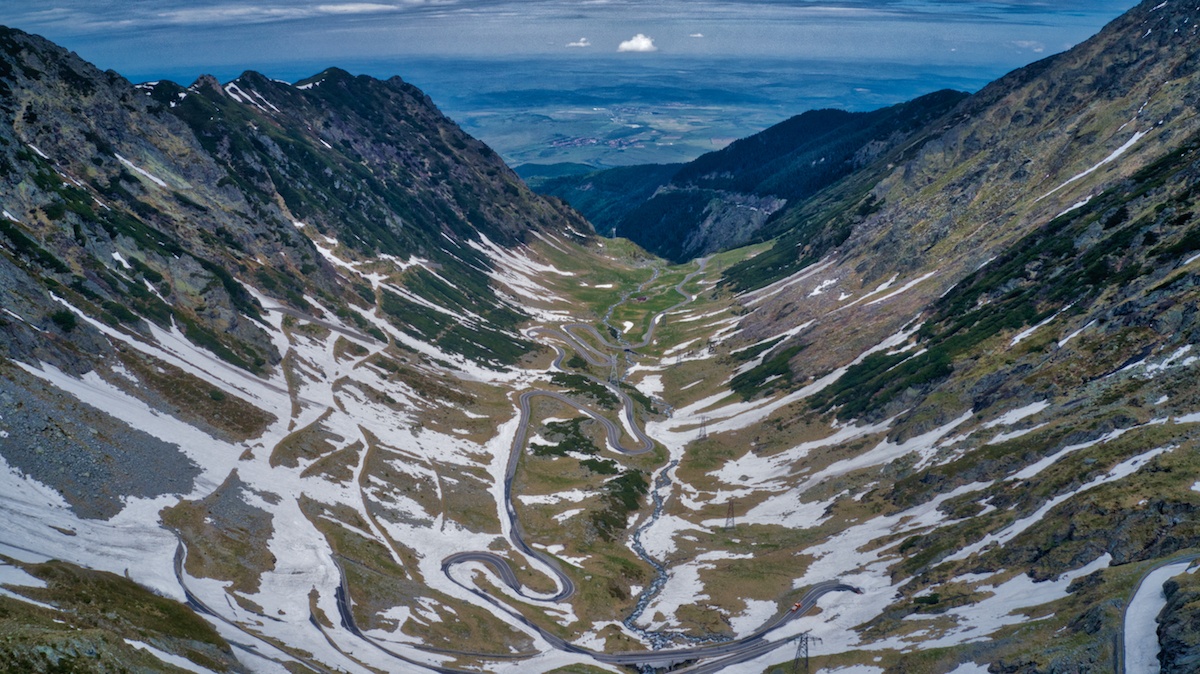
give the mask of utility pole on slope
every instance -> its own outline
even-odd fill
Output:
[[[725,527],[726,530],[731,530],[736,526],[735,515],[735,510],[736,500],[731,500],[727,502],[727,509]]]
[[[701,416],[701,424],[699,432],[698,439],[702,440],[707,438],[707,430],[706,428],[707,420],[706,416]]]
[[[793,661],[792,674],[799,674],[801,665],[801,661],[803,661],[803,670],[804,674],[809,674],[809,649],[810,641],[819,642],[821,639],[811,636],[809,630],[800,634],[798,638],[796,654]]]

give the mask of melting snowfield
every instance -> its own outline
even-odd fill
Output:
[[[397,658],[359,637],[344,623],[337,625],[342,572],[325,536],[302,510],[296,497],[353,511],[363,528],[326,517],[324,521],[377,541],[403,541],[403,547],[387,544],[392,561],[423,581],[429,596],[412,598],[415,605],[440,606],[439,595],[479,606],[529,637],[544,655],[522,664],[500,663],[491,671],[542,671],[589,659],[554,649],[525,624],[442,572],[442,560],[453,553],[490,549],[497,535],[471,532],[442,512],[442,485],[451,480],[480,480],[478,487],[491,494],[496,512],[504,512],[504,469],[516,429],[516,417],[498,425],[493,438],[482,444],[417,423],[417,414],[437,404],[399,380],[388,379],[370,362],[385,346],[332,317],[321,321],[329,336],[320,338],[286,330],[280,306],[260,295],[278,347],[297,376],[260,378],[233,367],[187,340],[178,328],[167,331],[150,324],[150,338],[114,329],[59,301],[113,341],[166,362],[229,397],[245,401],[276,418],[261,435],[245,442],[223,441],[154,408],[95,371],[76,379],[50,366],[21,365],[24,371],[95,409],[178,448],[200,471],[182,493],[151,498],[127,498],[119,514],[108,520],[80,519],[61,495],[0,461],[0,515],[5,523],[0,552],[22,561],[39,562],[54,558],[130,577],[160,594],[185,602],[188,593],[220,616],[215,623],[227,638],[252,644],[279,660],[295,659],[256,637],[260,634],[284,644],[302,644],[315,661],[346,671],[395,668]],[[268,515],[271,531],[264,543],[277,562],[261,575],[256,593],[239,593],[248,603],[229,602],[230,583],[176,572],[175,557],[181,541],[160,524],[160,511],[184,499],[194,501],[212,494],[234,471],[243,487],[238,495],[245,505]],[[349,479],[323,473],[315,459],[297,458],[292,465],[275,460],[276,447],[299,429],[321,433],[335,453],[349,458]],[[403,632],[407,624],[442,620],[437,611],[398,607],[389,614],[400,623],[394,631],[372,634],[404,657],[405,667],[436,666],[450,658],[413,648],[417,640]],[[485,369],[429,344],[413,345],[449,367],[446,374],[507,387],[536,373]],[[530,279],[550,269],[519,253],[507,253],[495,273],[516,292],[546,293]],[[394,480],[387,483],[365,473],[370,454],[378,454],[399,476],[432,489],[434,505],[413,497]],[[27,586],[37,581],[10,566],[2,566],[0,582]],[[321,627],[311,619],[310,592],[315,590],[316,608],[334,619],[335,627]],[[415,341],[372,315],[368,319],[402,344]],[[545,606],[569,622],[576,621],[569,604]],[[257,671],[284,671],[267,659],[246,662]],[[178,659],[139,642],[134,645],[179,666]],[[398,521],[374,516],[379,505],[400,516]],[[339,340],[366,354],[352,357],[337,348]],[[377,287],[386,283],[381,275],[363,277]],[[74,535],[46,534],[50,525]],[[261,607],[262,614],[243,608],[247,605]],[[348,274],[357,271],[342,261]]]
[[[455,606],[481,609],[522,637],[539,655],[483,662],[487,672],[543,672],[575,663],[598,664],[587,651],[572,650],[521,614],[532,610],[581,636],[575,645],[604,651],[602,632],[616,632],[649,648],[671,642],[662,634],[689,628],[688,612],[728,589],[711,585],[712,571],[730,561],[752,566],[755,554],[714,545],[725,522],[706,506],[746,497],[754,505],[738,515],[739,525],[815,531],[831,522],[838,500],[863,496],[846,491],[817,498],[810,494],[849,476],[872,476],[900,461],[914,471],[947,459],[973,434],[981,444],[1002,442],[1043,427],[1050,400],[1027,403],[982,421],[969,410],[899,441],[889,435],[898,420],[832,422],[826,433],[764,455],[739,452],[703,475],[719,486],[708,492],[683,480],[679,467],[699,433],[734,433],[764,422],[832,385],[871,354],[915,349],[916,319],[851,361],[790,393],[741,402],[723,389],[645,424],[645,433],[666,450],[667,461],[652,474],[654,511],[630,516],[631,549],[659,573],[633,588],[640,609],[625,621],[582,622],[559,563],[586,568],[590,557],[568,557],[565,544],[540,542],[524,549],[509,492],[519,437],[543,445],[524,425],[530,412],[514,394],[491,418],[435,400],[378,366],[386,345],[331,316],[317,322],[257,295],[290,375],[252,376],[192,344],[179,329],[152,326],[144,337],[95,321],[62,299],[63,304],[114,342],[172,365],[222,394],[244,401],[274,418],[260,435],[245,441],[222,440],[165,413],[135,395],[123,367],[75,378],[48,365],[20,365],[24,373],[176,448],[198,469],[197,477],[177,493],[124,499],[120,513],[108,520],[80,518],[63,496],[0,460],[0,516],[5,522],[0,553],[28,562],[55,558],[128,576],[165,596],[202,603],[226,638],[253,644],[267,659],[238,651],[254,671],[283,672],[277,661],[293,660],[355,672],[446,668],[459,654],[430,651],[413,632],[459,618]],[[821,595],[818,615],[792,615],[763,638],[780,647],[805,631],[821,639],[818,652],[875,651],[955,646],[987,638],[1002,627],[1030,620],[1023,611],[1065,596],[1069,582],[1111,564],[1108,554],[1046,583],[1002,571],[958,579],[983,597],[934,616],[908,616],[916,631],[870,642],[855,630],[891,605],[909,579],[892,577],[902,540],[962,522],[942,510],[950,500],[1030,479],[1078,452],[1115,441],[1140,427],[1196,421],[1187,416],[1113,430],[1090,441],[1066,445],[1000,479],[967,483],[905,510],[850,519],[795,553],[802,559],[788,585],[796,593],[837,580],[856,589]],[[241,503],[271,523],[263,542],[275,561],[252,592],[233,590],[233,582],[189,575],[187,541],[161,525],[162,509],[212,495],[236,473]],[[420,594],[384,613],[396,627],[362,631],[347,618],[345,567],[322,528],[332,526],[379,544],[390,562],[419,582]],[[412,337],[374,314],[362,314],[372,325],[427,359],[419,365],[429,375],[515,393],[547,385],[546,369],[490,369]],[[570,322],[569,312],[543,308],[567,302],[545,288],[546,275],[571,276],[535,259],[529,250],[505,251],[485,239],[476,248],[497,261],[491,278],[515,298],[538,298],[543,329]],[[1161,446],[1127,458],[1004,527],[969,541],[944,560],[952,562],[1012,541],[1069,498],[1131,475],[1175,446]],[[1181,569],[1171,566],[1151,574],[1129,611],[1128,662],[1151,665],[1146,629],[1161,602],[1152,589]],[[462,322],[481,320],[472,313],[440,306],[397,285],[375,265],[368,268],[338,259],[335,241],[322,240],[320,249],[346,273]],[[735,646],[787,611],[778,601],[748,598],[722,612]],[[667,364],[682,356],[688,342],[665,347],[661,361],[644,358],[622,374],[646,397],[669,396]],[[578,518],[596,495],[580,489],[512,495],[516,504],[554,508],[549,518],[560,524]],[[653,318],[707,326],[718,340],[736,334],[740,320],[721,311],[679,310],[678,305]],[[456,492],[475,494],[497,519],[496,530],[463,525],[448,505]],[[832,265],[824,261],[744,299],[753,305],[806,281],[824,294],[837,284],[817,277]],[[932,272],[899,283],[894,276],[850,304],[887,302],[937,274]],[[279,457],[280,447],[305,432],[319,436],[329,449],[320,456]],[[1128,366],[1145,376],[1196,361],[1182,347],[1163,359]],[[556,580],[558,595],[524,590],[505,565]],[[790,657],[785,648],[729,665],[729,672],[759,672]],[[629,398],[611,428],[636,439],[640,433]],[[0,585],[27,586],[40,582],[12,566],[0,565]],[[145,642],[129,643],[190,671],[205,671]],[[811,321],[758,342],[756,346],[801,335]],[[385,261],[397,271],[426,264],[415,259]],[[610,354],[590,345],[589,361],[616,362]],[[302,644],[311,657],[285,653],[276,644]],[[468,429],[477,421],[492,421],[485,439]],[[1050,323],[1054,317],[1012,338],[1012,346]],[[851,456],[832,451],[853,442],[864,448]],[[301,506],[302,501],[326,508],[319,517]],[[441,425],[427,422],[432,412],[451,418]],[[835,671],[872,672],[879,668],[861,665]],[[341,458],[335,470],[321,462],[333,454]],[[48,525],[74,536],[47,534]],[[307,323],[325,330],[299,331]]]

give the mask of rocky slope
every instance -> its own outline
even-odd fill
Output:
[[[1170,4],[1154,9],[1141,5],[1081,46],[1006,76],[958,106],[950,123],[920,147],[882,158],[888,172],[877,182],[870,172],[853,175],[774,226],[779,236],[771,250],[733,268],[726,280],[738,289],[760,288],[822,260],[817,295],[809,282],[775,286],[746,323],[793,322],[834,314],[801,342],[820,342],[843,331],[847,320],[874,325],[880,302],[850,302],[846,294],[884,296],[894,287],[906,288],[883,329],[887,334],[922,313],[921,344],[958,335],[966,338],[954,353],[961,354],[1002,329],[1035,324],[1054,315],[1061,320],[1109,309],[1132,298],[1144,303],[1174,267],[1189,260],[1193,197],[1193,149],[1198,128],[1195,98],[1187,93],[1196,82],[1195,56],[1187,37],[1195,31],[1189,13]],[[795,374],[798,381],[825,368],[831,361],[811,357]],[[1186,296],[1170,295],[1173,305],[1182,306]],[[963,336],[964,327],[978,324],[978,332]]]
[[[1159,618],[1159,639],[1162,646],[1160,657],[1161,671],[1170,673],[1193,671],[1200,665],[1200,607],[1196,605],[1200,600],[1195,574],[1187,574],[1165,582],[1163,588],[1167,601]]]
[[[421,411],[478,399],[472,388],[516,363],[548,352],[516,329],[550,300],[530,274],[547,268],[534,248],[556,249],[588,241],[590,225],[571,210],[531,193],[492,151],[443,117],[422,93],[397,78],[384,82],[330,69],[294,86],[249,73],[226,85],[204,76],[188,88],[165,81],[135,86],[34,35],[0,29],[0,328],[0,454],[4,461],[6,528],[1,555],[34,576],[16,574],[38,587],[48,557],[133,576],[162,593],[175,546],[159,538],[163,521],[194,549],[184,567],[204,577],[229,579],[274,569],[280,558],[268,550],[282,477],[268,470],[280,464],[312,478],[318,492],[329,476],[308,464],[327,453],[335,476],[350,453],[370,450],[377,462],[383,440],[400,426],[418,428]],[[241,669],[221,634],[202,637],[224,649],[216,659],[170,634],[179,624],[100,619],[85,637],[72,634],[80,619],[47,629],[48,615],[27,615],[20,602],[2,598],[19,647],[3,653],[9,666],[49,671],[72,666],[157,671],[154,658],[182,657],[215,669]],[[324,506],[298,486],[283,508],[302,520],[297,497],[316,519]],[[100,610],[137,611],[136,597],[109,592]],[[377,425],[363,418],[339,425],[339,414],[364,407],[376,409]],[[24,501],[26,484],[47,491],[41,507]],[[122,638],[153,643],[150,656],[124,644]],[[235,582],[239,591],[258,586],[257,576]],[[148,504],[150,518],[140,519],[131,503]],[[70,611],[70,597],[58,592],[53,603]],[[169,581],[165,593],[183,600],[177,582]],[[191,520],[198,503],[210,516]],[[329,546],[315,529],[311,544]]]
[[[983,592],[1000,592],[995,575],[1046,581],[1101,562],[1094,589],[1079,584],[1059,610],[1082,611],[1088,617],[1062,626],[1062,642],[1038,654],[1002,654],[1007,645],[979,651],[999,671],[1106,671],[1111,656],[1104,642],[1119,626],[1108,600],[1123,593],[1118,578],[1138,565],[1200,544],[1193,520],[1196,498],[1194,357],[1196,300],[1193,284],[1200,171],[1196,8],[1184,3],[1145,3],[1113,23],[1095,38],[1067,52],[1012,73],[961,103],[919,147],[899,148],[769,225],[773,248],[730,268],[725,281],[749,299],[733,354],[754,353],[730,384],[748,400],[779,389],[803,401],[777,420],[781,426],[887,427],[875,459],[804,456],[781,447],[792,470],[811,475],[793,492],[834,519],[862,512],[841,491],[875,511],[934,504],[951,521],[894,538],[888,574],[899,589],[892,607],[867,623],[876,636],[916,644],[915,625],[944,636],[968,625]],[[997,634],[1036,640],[1031,629],[1014,626]],[[804,509],[780,505],[760,510],[784,515]],[[729,485],[751,484],[728,474]]]
[[[4,35],[4,147],[6,235],[25,273],[6,273],[5,289],[21,298],[14,313],[35,318],[5,331],[6,354],[19,357],[47,349],[57,352],[55,362],[71,370],[72,348],[65,340],[45,340],[37,330],[41,317],[62,309],[35,287],[44,286],[72,304],[91,309],[107,323],[137,330],[148,321],[166,327],[174,319],[192,340],[210,346],[233,364],[260,373],[282,358],[261,328],[261,304],[243,287],[247,283],[296,310],[318,311],[305,296],[318,297],[344,318],[377,301],[368,290],[343,283],[319,247],[344,249],[350,257],[388,255],[445,269],[441,282],[418,265],[410,273],[420,284],[419,296],[447,293],[447,278],[482,320],[452,325],[433,316],[411,329],[432,339],[485,345],[467,352],[475,360],[508,361],[525,349],[496,330],[510,330],[518,318],[511,303],[499,302],[487,288],[488,260],[466,243],[482,236],[502,247],[522,243],[536,231],[587,231],[578,217],[531,194],[490,150],[445,119],[419,91],[397,79],[381,82],[330,69],[297,88],[250,73],[224,86],[207,77],[186,88],[167,82],[135,88],[112,73],[104,73],[36,38],[8,30]],[[107,348],[89,325],[80,325],[70,339],[84,353]],[[411,301],[397,296],[391,304],[407,307]]]

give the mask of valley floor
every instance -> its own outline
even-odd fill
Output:
[[[1112,554],[1041,579],[981,559],[1042,525],[1053,508],[1180,455],[1178,437],[1197,422],[1191,415],[1157,415],[1070,445],[1006,475],[984,476],[906,503],[882,500],[884,481],[957,460],[969,447],[1014,442],[1053,424],[1051,401],[1037,400],[981,418],[971,412],[896,438],[896,417],[868,423],[805,413],[805,403],[873,353],[914,350],[916,328],[909,324],[830,374],[789,391],[745,401],[730,391],[731,380],[768,362],[782,334],[751,340],[740,334],[740,307],[796,283],[823,289],[819,265],[757,296],[734,298],[716,288],[722,270],[746,250],[676,268],[638,258],[615,241],[588,252],[602,264],[573,264],[569,245],[549,240],[520,254],[500,254],[496,278],[538,318],[522,331],[549,348],[516,368],[488,369],[419,341],[373,314],[364,317],[405,347],[401,351],[338,321],[301,316],[260,297],[286,359],[283,372],[261,379],[227,365],[175,333],[156,331],[151,342],[95,324],[130,351],[179,378],[266,413],[258,431],[238,440],[157,410],[132,389],[134,363],[75,379],[46,365],[9,367],[10,381],[43,383],[45,405],[86,405],[180,450],[198,474],[189,493],[128,494],[110,518],[80,517],[81,502],[56,491],[52,467],[4,468],[4,596],[27,602],[45,585],[36,566],[52,559],[115,573],[193,607],[234,646],[238,659],[252,671],[408,671],[586,671],[578,667],[683,666],[679,671],[761,672],[791,662],[801,638],[829,671],[876,672],[915,661],[941,672],[983,671],[970,660],[997,655],[979,644],[1035,631],[1058,635],[1080,588],[1111,572]],[[988,522],[997,506],[963,507],[973,499],[1055,471],[1085,453],[1105,463],[1035,508]],[[934,583],[905,572],[914,540],[978,525],[988,525],[939,557],[947,571]],[[886,302],[929,278],[928,274],[868,291],[859,300]],[[141,649],[192,671],[219,671],[156,646]],[[1131,608],[1127,644],[1145,644],[1146,615]],[[330,248],[324,252],[349,272],[362,273]],[[1146,367],[1166,369],[1186,363],[1180,355]],[[1131,568],[1115,572],[1115,588],[1131,581]],[[1152,657],[1127,646],[1128,663]],[[134,626],[125,641],[140,649]],[[22,431],[8,418],[5,435]]]

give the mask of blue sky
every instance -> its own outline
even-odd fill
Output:
[[[0,23],[41,34],[80,53],[84,58],[137,79],[209,72],[224,74],[252,68],[283,78],[303,76],[297,64],[333,64],[426,57],[585,59],[598,57],[638,59],[679,56],[718,60],[728,58],[813,59],[977,67],[989,70],[1008,69],[1064,49],[1088,37],[1135,3],[1130,0],[617,0],[261,0],[250,2],[213,0],[0,0]]]

